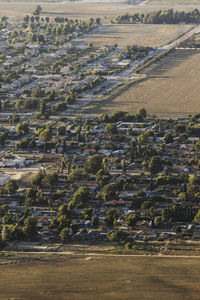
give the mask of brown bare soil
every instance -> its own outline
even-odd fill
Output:
[[[6,265],[0,266],[0,299],[35,299],[39,300],[50,299],[71,299],[69,300],[100,299],[149,299],[171,299],[175,300],[180,299],[199,299],[200,287],[199,283],[200,277],[200,258],[167,257],[104,256],[74,256],[70,255],[65,257],[53,259],[45,261],[38,261]]]
[[[41,3],[42,11],[42,15],[48,15],[53,17],[58,16],[63,16],[74,19],[88,19],[91,17],[95,18],[97,17],[101,17],[103,22],[109,23],[107,21],[117,16],[125,13],[130,10],[130,6],[122,3],[95,3],[75,1],[70,2],[66,2],[60,3]],[[32,2],[27,2],[12,2],[6,3],[4,2],[0,2],[1,7],[0,12],[0,16],[4,15],[16,17],[21,17],[25,15],[25,14],[29,14],[33,11],[37,4]]]
[[[156,5],[154,4],[167,5],[196,5],[200,4],[200,0],[151,0],[146,2],[149,4],[153,4]]]
[[[87,19],[91,17],[95,18],[100,17],[103,23],[110,23],[110,20],[118,16],[126,13],[143,12],[155,10],[161,8],[159,2],[150,4],[149,3],[142,5],[133,5],[124,3],[123,1],[119,2],[101,2],[93,1],[89,2],[85,1],[65,1],[57,3],[49,3],[47,2],[43,3],[27,1],[24,0],[24,2],[19,2],[13,1],[4,2],[0,1],[0,16],[4,15],[15,18],[20,18],[27,14],[31,14],[37,4],[41,4],[43,10],[42,15],[46,16],[46,15],[54,17],[57,16],[64,16],[69,18],[78,19]],[[194,7],[200,8],[200,5],[197,4],[193,5],[189,5],[176,5],[176,9],[181,10],[190,10],[196,8]],[[162,9],[169,9],[172,4],[165,1],[165,5],[162,5]],[[171,0],[168,2],[176,2]]]
[[[118,44],[119,47],[123,47],[127,45],[138,44],[138,45],[154,47],[159,47],[165,45],[174,40],[181,35],[190,29],[193,25],[153,25],[147,24],[149,25],[144,24],[134,25],[120,25],[114,24],[116,25],[110,25],[104,26],[100,28],[95,32],[90,34],[83,38],[80,38],[80,41],[85,41],[89,43],[92,42],[94,45],[101,46]]]
[[[200,71],[199,66],[200,54],[200,50],[177,50],[156,64],[146,71],[147,78],[137,84],[137,82],[114,99],[98,105],[93,110],[87,111],[90,113],[109,113],[120,110],[135,113],[138,108],[142,107],[146,108],[148,113],[164,117],[179,117],[188,116],[188,114],[194,114],[200,111]]]

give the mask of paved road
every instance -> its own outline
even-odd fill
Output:
[[[47,79],[43,78],[38,78],[38,79],[27,85],[26,85],[19,89],[15,91],[16,94],[19,93],[24,90],[27,89],[34,87],[36,84],[37,86],[37,83],[41,82]]]
[[[198,26],[197,26],[188,32],[187,32],[183,35],[177,39],[173,42],[160,48],[160,49],[164,50],[168,50],[177,46],[181,43],[192,37],[193,35],[200,32],[200,25]]]

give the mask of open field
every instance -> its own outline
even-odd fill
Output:
[[[64,16],[69,18],[78,19],[88,19],[91,17],[95,18],[99,16],[102,20],[102,22],[108,23],[112,19],[120,14],[123,14],[129,11],[132,6],[126,4],[120,3],[95,3],[75,1],[76,2],[72,2],[54,3],[40,3],[43,10],[42,15],[53,17],[58,16]],[[30,2],[24,2],[6,3],[2,2],[1,5],[0,16],[5,15],[13,17],[21,17],[32,12],[36,5],[36,3]],[[133,10],[134,12],[135,7],[135,5]]]
[[[130,87],[115,98],[104,103],[98,105],[92,109],[89,109],[85,112],[102,113],[110,113],[119,110],[135,113],[139,107],[145,107],[148,113],[164,117],[181,117],[186,116],[189,114],[194,114],[200,111],[199,102],[200,98],[200,73],[199,64],[200,54],[199,50],[177,50],[163,59],[158,63],[153,65],[145,72],[147,76],[142,82],[135,83]]]
[[[200,0],[151,0],[146,2],[149,4],[152,4],[157,5],[155,4],[164,5],[197,5],[195,4],[199,5],[200,4]]]
[[[155,10],[160,8],[160,4],[140,5],[131,5],[119,2],[85,2],[79,1],[63,2],[65,1],[58,3],[50,3],[46,2],[41,4],[43,11],[42,15],[47,16],[53,17],[58,16],[64,16],[69,18],[78,19],[85,19],[100,17],[103,23],[109,24],[110,20],[119,15],[125,14],[126,13],[143,12]],[[6,15],[15,19],[23,17],[26,14],[30,14],[36,6],[36,2],[27,2],[1,2],[0,16]],[[190,10],[196,7],[200,9],[200,5],[176,5],[175,9],[182,10]],[[172,6],[171,5],[162,5],[162,9],[168,9]]]
[[[93,33],[86,35],[88,36],[78,40],[88,42],[88,43],[92,42],[94,45],[101,46],[108,44],[112,45],[116,43],[119,47],[123,47],[127,45],[138,44],[144,46],[159,47],[169,43],[185,32],[192,28],[192,25],[149,25],[141,24],[133,25],[135,24],[127,25],[116,24],[114,25],[105,25],[101,27]]]
[[[65,256],[67,257],[43,261],[38,261],[7,265],[0,266],[0,283],[1,299],[6,299],[10,298],[17,299],[44,299],[71,299],[69,300],[100,299],[166,299],[180,300],[189,299],[199,299],[200,287],[199,283],[200,277],[200,258],[167,257],[152,257],[118,256]]]

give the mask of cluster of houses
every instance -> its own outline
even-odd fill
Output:
[[[122,112],[96,117],[67,117],[63,111],[47,121],[41,118],[38,122],[33,119],[36,108],[31,107],[31,113],[24,112],[19,103],[20,113],[13,115],[13,106],[9,112],[0,112],[0,121],[1,155],[0,162],[0,222],[5,226],[16,222],[21,227],[27,213],[37,219],[37,238],[42,241],[61,241],[60,229],[64,229],[63,224],[69,229],[70,239],[76,241],[98,241],[112,239],[110,234],[124,232],[123,240],[128,236],[131,240],[139,243],[144,240],[174,239],[180,236],[191,239],[200,239],[200,222],[198,215],[200,196],[200,132],[199,127],[200,115],[176,120],[159,119],[154,116],[147,118],[145,110],[140,110],[134,115]],[[30,91],[36,86],[47,93],[54,90],[57,97],[44,103],[40,102],[40,112],[51,106],[75,91],[80,94],[95,87],[95,93],[101,94],[115,75],[133,63],[132,52],[138,50],[139,56],[142,49],[129,47],[130,57],[116,45],[98,48],[75,40],[79,32],[71,33],[67,38],[60,34],[55,38],[54,34],[49,35],[45,42],[30,41],[30,28],[22,32],[23,22],[0,29],[0,50],[5,49],[0,54],[0,93],[5,102],[9,99],[14,104],[22,98],[28,98],[26,91]],[[21,177],[17,184],[17,188],[10,192],[6,184],[12,180],[11,169],[14,173],[21,168],[30,175]],[[65,215],[59,215],[64,206],[70,214],[70,225],[66,222]],[[1,208],[6,204],[9,208],[8,213],[10,217],[5,219]],[[87,196],[77,203],[76,196],[79,192]],[[37,173],[42,182],[34,180]],[[44,34],[42,25],[39,33]],[[15,37],[15,44],[12,40],[12,33]],[[21,35],[13,34],[21,30]],[[55,224],[60,228],[56,231]],[[144,52],[148,51],[143,47]]]
[[[103,117],[99,118],[89,118],[67,119],[51,126],[51,140],[44,143],[31,131],[36,142],[34,148],[16,150],[11,158],[3,158],[0,163],[2,168],[32,167],[38,166],[38,170],[44,170],[49,174],[55,171],[58,175],[58,181],[51,188],[44,186],[40,191],[43,202],[36,201],[30,208],[30,214],[38,218],[38,231],[41,241],[59,241],[60,237],[58,233],[51,229],[52,220],[56,218],[60,206],[64,205],[69,206],[73,200],[74,194],[82,188],[87,188],[89,195],[84,205],[72,208],[72,227],[76,227],[76,231],[70,230],[71,240],[79,240],[99,241],[108,239],[107,232],[122,230],[127,233],[131,228],[127,221],[129,215],[137,216],[137,222],[131,230],[131,236],[133,240],[140,241],[146,238],[153,240],[175,238],[177,234],[175,229],[178,224],[183,235],[188,238],[199,239],[200,235],[199,225],[193,221],[199,209],[199,198],[197,194],[200,186],[195,186],[195,194],[190,194],[190,178],[196,177],[198,180],[200,175],[199,168],[200,135],[192,132],[199,120],[192,121],[188,119],[170,120],[162,120],[153,118],[138,120],[132,115],[132,121],[127,122],[124,118],[114,121],[102,121]],[[22,200],[22,194],[26,195],[26,189],[34,186],[30,183],[25,185],[20,181],[19,190],[13,196],[2,194],[0,198],[1,204],[8,204],[12,212],[23,212],[27,205]],[[89,159],[95,157],[102,158],[102,165],[92,172],[85,170]],[[105,197],[105,187],[117,183],[121,186],[108,197]],[[107,223],[107,212],[114,210],[117,214],[114,226]],[[153,157],[160,157],[162,166],[156,166],[157,170],[151,170],[150,162]],[[102,183],[98,173],[101,168],[107,177],[106,182]],[[166,213],[173,208],[179,211],[178,215],[170,215],[166,218]],[[85,219],[84,211],[92,207],[92,214]],[[117,126],[114,134],[108,130],[109,125]],[[5,173],[2,177],[2,186],[6,183]],[[98,221],[98,226],[92,221],[95,216]],[[60,127],[65,129],[58,135]],[[64,166],[63,161],[68,161]]]
[[[112,76],[123,70],[132,64],[132,59],[127,59],[124,51],[116,45],[112,46],[97,47],[82,40],[76,40],[77,34],[81,34],[75,32],[70,35],[70,42],[68,36],[59,35],[55,37],[55,34],[48,35],[45,42],[30,41],[30,28],[24,29],[23,22],[16,24],[8,24],[6,28],[0,30],[0,48],[5,50],[1,55],[1,64],[0,69],[1,73],[0,82],[0,93],[3,99],[9,99],[10,102],[15,103],[19,97],[25,98],[23,92],[39,86],[42,90],[46,92],[50,90],[59,91],[59,98],[64,100],[72,87],[81,93],[83,87],[87,87],[87,90],[91,90],[94,87],[93,82],[100,77],[106,79],[102,86],[112,86]],[[99,88],[95,89],[95,93],[102,97],[103,91],[101,82],[98,82]],[[37,34],[46,34],[41,24],[39,28]],[[15,34],[18,31],[24,32],[19,35]],[[14,43],[12,36],[14,34]]]

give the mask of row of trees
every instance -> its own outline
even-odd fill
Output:
[[[138,13],[130,14],[126,13],[125,15],[119,16],[113,21],[113,23],[124,24],[135,24],[139,23],[150,24],[178,24],[182,22],[187,23],[187,24],[194,23],[196,24],[200,22],[200,11],[197,9],[188,12],[182,11],[178,11],[171,9],[165,10],[167,11],[157,10],[152,12],[142,13]]]
[[[103,123],[115,123],[120,121],[129,122],[140,122],[144,120],[147,116],[147,113],[145,109],[143,108],[139,108],[136,113],[135,115],[127,112],[121,111],[113,112],[111,115],[105,114],[104,113],[100,115],[99,121]]]

